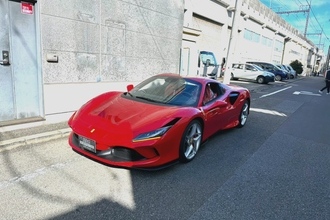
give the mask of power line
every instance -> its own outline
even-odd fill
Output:
[[[295,3],[299,9],[295,10],[277,11],[276,13],[281,15],[283,16],[287,14],[288,15],[294,14],[296,18],[299,18],[298,13],[308,13],[307,15],[305,27],[304,35],[305,37],[308,33],[307,31],[309,23],[313,31],[317,32],[321,32],[318,30],[321,30],[322,35],[324,35],[327,41],[330,41],[329,37],[327,36],[318,20],[316,15],[312,7],[312,1],[310,0],[311,1],[306,0],[303,2],[299,0],[295,0],[294,4]],[[289,7],[280,0],[276,1],[276,2],[279,7],[277,7],[281,9],[283,8],[288,9]],[[316,23],[315,25],[314,21],[315,19]],[[320,43],[321,42],[317,43],[320,44]]]

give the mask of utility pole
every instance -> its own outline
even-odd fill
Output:
[[[314,57],[313,72],[315,76],[316,72],[315,68],[318,57],[319,48],[316,48],[316,54],[315,52]],[[318,33],[310,33],[306,35],[319,35],[320,37],[319,41],[319,45],[321,44],[322,32]]]
[[[313,35],[319,35],[319,44],[315,44],[320,46],[318,47],[320,47],[322,38],[322,32],[323,34],[322,30],[320,33],[307,33],[306,36]]]
[[[311,0],[309,5],[307,5],[307,9],[295,10],[289,11],[275,12],[278,14],[284,14],[299,13],[304,12],[302,13],[307,13],[306,24],[305,26],[304,37],[306,37],[308,26],[309,21],[309,17],[311,5]],[[306,7],[306,5],[302,6],[301,5],[301,9],[303,7]]]
[[[235,52],[235,48],[236,40],[238,33],[238,23],[240,16],[242,3],[240,2],[243,0],[235,0],[235,4],[234,9],[233,11],[230,11],[230,13],[234,13],[232,20],[232,25],[231,30],[228,47],[227,52],[224,77],[223,83],[228,84],[230,83],[231,73],[231,67],[233,60]]]
[[[309,18],[311,5],[311,0],[310,0],[310,4],[309,4],[307,16],[306,21],[305,29],[304,34],[305,39],[306,37],[307,31],[309,22]]]

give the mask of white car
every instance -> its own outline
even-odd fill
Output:
[[[232,66],[231,74],[231,78],[232,80],[239,79],[253,80],[261,84],[266,84],[270,82],[274,82],[275,80],[275,75],[272,73],[268,72],[264,70],[260,67],[258,65],[245,63],[244,64],[240,63],[234,63]]]

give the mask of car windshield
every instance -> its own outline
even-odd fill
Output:
[[[260,67],[261,66],[256,65],[253,65],[257,70],[262,71],[264,70]]]
[[[202,61],[205,66],[207,60],[209,60],[209,65],[212,66],[218,65],[217,64],[217,62],[215,57],[213,53],[204,51],[203,50],[200,54],[201,58]]]
[[[190,79],[186,79],[176,76],[162,75],[154,76],[139,84],[131,90],[128,94],[133,97],[137,99],[146,100],[150,102],[180,106],[197,106],[200,95],[201,89],[201,84],[195,81]]]

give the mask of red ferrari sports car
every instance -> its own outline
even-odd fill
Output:
[[[201,145],[205,140],[218,131],[235,127],[243,127],[246,123],[250,107],[250,94],[247,89],[236,86],[226,85],[212,79],[197,77],[182,77],[176,74],[160,74],[151,77],[136,86],[128,85],[127,92],[121,92],[113,91],[102,94],[94,98],[85,104],[71,116],[68,123],[72,130],[69,139],[69,143],[74,151],[95,161],[114,167],[148,169],[157,169],[178,161],[189,162],[195,157]]]

